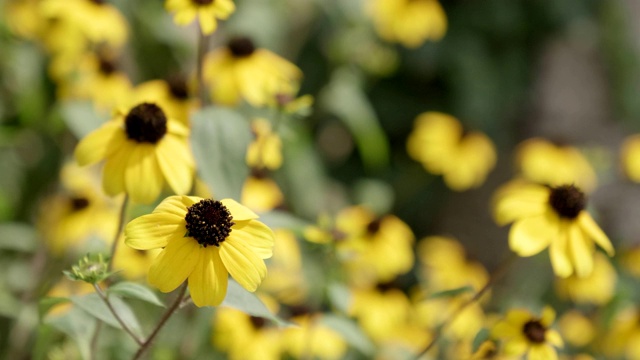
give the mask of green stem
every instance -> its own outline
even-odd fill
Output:
[[[91,360],[95,360],[97,358],[97,354],[99,335],[101,331],[102,325],[102,321],[96,320],[96,323],[93,335],[92,336],[90,346],[90,358]]]
[[[201,107],[204,107],[207,102],[206,93],[204,88],[203,69],[204,58],[208,48],[209,39],[209,35],[204,35],[199,24],[198,29],[198,37],[197,60],[196,68],[197,86],[197,92]]]
[[[126,215],[126,211],[128,203],[128,195],[125,194],[125,198],[124,199],[120,210],[119,219],[117,230],[112,243],[111,252],[107,269],[108,273],[112,271],[113,261],[115,257],[118,244],[120,238],[120,234],[122,233],[124,225]]]
[[[136,343],[141,346],[143,345],[143,341],[136,335],[132,331],[121,318],[117,312],[113,307],[107,296],[98,284],[94,284],[94,289],[95,287],[96,292],[103,301],[107,306],[110,311],[126,333],[129,334]]]

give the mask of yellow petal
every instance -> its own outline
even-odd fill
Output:
[[[193,167],[189,159],[188,151],[187,144],[182,142],[171,136],[166,136],[161,141],[156,148],[157,160],[159,166],[162,172],[164,177],[171,188],[175,193],[180,195],[188,193],[192,187],[194,171]]]
[[[149,269],[148,280],[150,284],[156,287],[163,292],[169,292],[174,290],[187,279],[195,267],[201,260],[202,252],[200,246],[195,239],[188,237],[172,238],[161,253],[154,261]]]
[[[184,218],[181,222],[176,222],[175,216],[162,213],[155,213],[136,218],[127,224],[125,231],[125,243],[129,246],[136,249],[143,250],[165,247],[170,239],[177,237],[184,237],[186,231]]]
[[[544,343],[542,344],[536,344],[531,346],[529,350],[527,360],[557,360],[558,358],[557,354],[555,349],[549,345]]]
[[[557,347],[563,347],[564,343],[560,335],[557,331],[550,329],[546,331],[545,335],[545,339],[548,343],[553,345]]]
[[[585,237],[578,224],[574,223],[568,225],[568,243],[571,259],[577,276],[581,278],[589,276],[593,270],[593,243]]]
[[[132,143],[129,141],[125,141],[120,148],[113,152],[106,161],[103,171],[103,188],[107,194],[113,196],[121,193],[125,191],[125,175],[127,166],[133,147]]]
[[[549,220],[547,214],[544,214],[517,221],[510,230],[509,235],[509,242],[510,248],[520,256],[526,257],[534,255],[545,249],[551,242],[553,238],[553,230]]]
[[[246,220],[257,219],[259,216],[253,212],[253,211],[234,200],[229,198],[220,200],[223,205],[230,211],[234,221],[242,221]]]
[[[199,307],[206,306],[216,306],[220,304],[226,295],[228,278],[228,273],[221,260],[219,254],[219,248],[211,245],[206,248],[202,249],[202,255],[200,260],[189,277],[188,282],[191,297],[195,305]]]
[[[186,25],[192,22],[195,18],[197,13],[195,8],[194,7],[190,7],[188,8],[182,9],[175,14],[174,18],[174,22],[178,25]]]
[[[131,198],[133,202],[147,204],[153,202],[158,196],[162,190],[164,179],[161,171],[158,165],[155,152],[155,145],[151,144],[139,144],[133,147],[125,174],[125,186],[128,194]]]
[[[525,353],[527,349],[528,345],[525,340],[521,338],[510,340],[505,342],[503,351],[505,355],[514,356],[519,356]]]
[[[541,318],[540,322],[543,326],[547,328],[551,326],[555,318],[556,314],[554,309],[549,306],[545,306],[543,309]]]
[[[214,15],[211,11],[206,11],[203,9],[198,10],[198,17],[201,29],[203,34],[208,35],[212,33],[216,30],[217,26],[217,22]]]
[[[169,196],[162,201],[154,210],[153,213],[161,213],[174,215],[176,218],[184,219],[188,210],[187,209],[191,204],[187,205],[183,200],[183,196]]]
[[[220,246],[220,256],[224,265],[235,280],[246,289],[251,292],[255,291],[266,275],[267,269],[263,260],[261,259],[246,246],[232,237],[228,237]]]
[[[604,250],[610,256],[614,255],[615,251],[608,237],[600,228],[588,212],[582,211],[578,216],[578,222],[583,232],[589,237]]]
[[[565,278],[569,276],[573,273],[573,269],[568,252],[568,229],[566,228],[566,224],[561,223],[561,228],[555,240],[551,243],[549,252],[552,265],[554,272],[558,277]]]
[[[255,220],[250,221],[241,222],[241,226],[234,225],[229,236],[234,238],[234,241],[238,241],[248,247],[255,254],[262,259],[270,258],[273,253],[274,241],[274,233],[267,225]]]
[[[547,202],[549,195],[549,189],[542,187],[525,185],[522,189],[517,189],[509,190],[503,196],[499,195],[495,205],[494,214],[496,221],[499,225],[504,225],[517,220],[532,216],[538,215],[544,213],[547,207]]]
[[[89,134],[79,142],[74,152],[75,160],[82,166],[92,164],[106,158],[108,154],[117,149],[127,139],[119,121],[110,121]]]

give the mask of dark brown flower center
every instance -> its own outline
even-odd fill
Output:
[[[250,56],[255,51],[255,47],[253,43],[249,38],[243,37],[237,37],[229,41],[228,45],[227,45],[233,56],[237,58],[241,58]]]
[[[186,222],[187,235],[197,240],[199,244],[205,247],[210,245],[219,246],[228,236],[232,230],[234,224],[230,211],[219,201],[208,199],[204,199],[199,202],[189,207],[185,218]]]
[[[262,317],[250,316],[250,320],[252,325],[253,325],[254,329],[258,330],[266,326],[267,324],[266,320],[263,318]]]
[[[107,59],[107,58],[101,56],[100,58],[99,56],[99,70],[101,74],[106,75],[110,75],[116,71],[117,70],[117,66],[115,62],[111,59]]]
[[[90,203],[88,199],[83,197],[72,197],[70,200],[70,204],[72,211],[79,211],[88,207]]]
[[[381,224],[382,220],[381,218],[377,218],[369,223],[367,226],[367,232],[369,235],[373,235],[377,233],[380,229]]]
[[[105,2],[105,0],[89,0],[92,2],[99,5],[103,5]]]
[[[167,133],[167,119],[164,113],[160,107],[152,103],[142,103],[132,109],[125,118],[125,127],[128,138],[141,143],[145,142],[155,144]]]
[[[188,99],[189,95],[187,83],[185,77],[176,75],[169,78],[168,80],[169,90],[172,96],[178,99],[183,100]]]
[[[545,343],[545,334],[547,330],[538,320],[531,320],[524,324],[523,328],[523,332],[530,341],[534,343]]]
[[[191,0],[193,4],[200,6],[203,6],[208,5],[214,2],[214,0]]]
[[[553,209],[557,212],[559,216],[569,219],[575,219],[578,215],[586,206],[586,197],[583,192],[573,185],[565,185],[552,188],[549,198],[549,202]]]

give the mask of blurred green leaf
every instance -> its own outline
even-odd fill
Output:
[[[486,328],[482,328],[476,335],[473,340],[472,347],[472,353],[475,353],[479,348],[482,343],[489,339],[490,335],[490,331]]]
[[[387,166],[389,159],[389,144],[385,133],[379,123],[375,112],[363,89],[361,82],[353,71],[343,67],[334,72],[329,83],[319,96],[319,102],[321,106],[339,117],[349,129],[353,135],[364,165],[369,168],[381,168]]]
[[[62,102],[59,106],[59,112],[64,122],[77,139],[82,139],[91,132],[101,126],[104,122],[108,120],[107,116],[97,113],[93,103],[89,101],[73,100]]]
[[[7,223],[3,224],[0,224],[0,249],[23,252],[33,252],[38,245],[38,235],[33,227],[25,224],[15,223]]]
[[[337,309],[344,313],[347,313],[350,306],[351,300],[351,294],[348,287],[346,285],[339,283],[331,283],[328,287],[328,295],[331,302]]]
[[[111,326],[121,330],[123,328],[110,311],[108,307],[96,293],[92,293],[84,296],[72,296],[70,299],[76,306]],[[109,296],[109,300],[114,309],[126,325],[137,335],[141,335],[141,328],[135,315],[129,306],[119,298],[115,296]]]
[[[373,355],[375,351],[375,347],[366,335],[362,331],[355,322],[349,319],[335,315],[329,314],[323,316],[321,322],[342,335],[345,341],[360,351],[365,355]]]
[[[354,186],[354,191],[355,203],[366,206],[376,214],[379,215],[383,215],[390,212],[394,203],[394,193],[392,187],[388,184],[382,181],[371,179],[361,179]]]
[[[193,151],[199,172],[202,178],[209,186],[216,198],[229,198],[240,199],[242,187],[245,179],[249,174],[249,170],[245,163],[245,155],[247,147],[253,138],[249,124],[244,117],[232,110],[220,107],[206,107],[192,116],[192,123],[191,138]]]
[[[260,220],[268,226],[273,229],[284,228],[293,230],[302,229],[311,224],[310,223],[290,213],[282,211],[275,210],[268,212],[264,213],[260,213]]]
[[[428,298],[431,299],[446,298],[455,297],[462,294],[470,292],[473,292],[473,287],[469,286],[465,286],[463,287],[446,290],[434,293],[429,295]]]
[[[38,310],[39,318],[42,320],[48,313],[53,307],[59,304],[67,303],[71,301],[69,298],[63,297],[45,297],[39,300],[38,306]]]
[[[286,321],[273,314],[255,294],[250,292],[245,289],[235,281],[231,279],[229,279],[228,287],[226,296],[221,305],[236,309],[250,315],[269,319],[281,326],[286,326],[290,324]]]
[[[90,359],[90,349],[91,339],[95,329],[96,323],[95,319],[80,309],[74,307],[64,314],[59,316],[51,317],[46,320],[46,324],[50,325],[60,331],[66,334],[76,342],[83,359]]]
[[[161,300],[157,297],[156,293],[147,287],[143,285],[131,282],[120,282],[113,285],[108,289],[108,293],[118,294],[124,297],[132,298],[141,300],[161,307],[165,307]]]

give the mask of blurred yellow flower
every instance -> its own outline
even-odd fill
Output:
[[[418,47],[428,40],[438,41],[444,36],[447,29],[447,20],[446,15],[440,3],[436,0],[371,0],[369,3],[369,11],[378,34],[384,39],[391,42],[398,42],[407,47],[414,48]]]
[[[415,306],[419,322],[426,328],[435,329],[442,325],[447,321],[451,321],[444,333],[447,338],[451,339],[468,341],[473,339],[482,328],[485,320],[485,314],[478,302],[474,302],[468,305],[453,319],[451,317],[469,300],[470,296],[460,296],[448,297],[444,296],[424,299],[417,302]],[[418,294],[424,298],[424,293]]]
[[[274,243],[274,234],[267,226],[257,220],[258,216],[250,210],[231,199],[215,200],[183,196],[170,196],[161,202],[151,214],[142,216],[130,222],[125,228],[125,243],[134,249],[143,250],[162,248],[161,252],[151,265],[148,276],[149,283],[163,292],[173,291],[187,279],[192,300],[198,306],[215,306],[220,304],[226,295],[227,281],[229,274],[248,291],[255,291],[266,275],[267,271],[264,259],[271,257]]]
[[[126,192],[135,203],[152,203],[161,194],[165,180],[176,194],[186,194],[192,186],[195,164],[187,140],[189,129],[180,123],[166,116],[162,108],[153,103],[142,103],[133,107],[127,112],[119,111],[113,119],[88,135],[80,141],[75,150],[75,158],[80,165],[87,165],[106,160],[103,172],[103,187],[107,194],[114,195]]]
[[[442,175],[447,186],[456,191],[462,191],[478,187],[484,182],[487,175],[493,168],[496,162],[496,151],[492,142],[487,136],[479,132],[470,132],[465,134],[461,125],[456,118],[443,113],[433,112],[426,112],[417,117],[414,124],[414,128],[407,141],[407,150],[411,158],[421,163],[427,172],[438,175]]]
[[[229,360],[278,360],[282,358],[282,331],[276,327],[269,325],[269,320],[258,317],[251,316],[241,311],[235,309],[223,307],[218,307],[216,311],[214,319],[211,339],[213,344],[219,349],[227,353]]]
[[[78,296],[90,294],[95,292],[94,286],[92,284],[82,281],[74,281],[67,278],[66,276],[62,276],[51,288],[47,293],[45,297],[58,298],[67,298],[73,296]],[[70,303],[62,303],[54,306],[47,312],[47,316],[55,316],[62,315],[70,310],[74,306]]]
[[[246,179],[243,186],[241,196],[241,203],[253,210],[259,212],[264,212],[269,211],[283,204],[284,196],[275,181],[267,176],[268,175],[260,171],[254,171]]]
[[[601,343],[603,351],[607,359],[612,358],[617,358],[622,356],[627,360],[640,360],[640,324],[638,320],[640,317],[640,312],[635,306],[628,306],[615,315],[611,323],[610,327],[604,336]]]
[[[610,301],[614,295],[617,281],[617,276],[616,271],[605,255],[596,251],[594,258],[593,270],[590,275],[581,278],[575,274],[566,278],[556,279],[556,290],[559,296],[579,304],[588,303],[598,305],[604,305]]]
[[[498,190],[494,200],[494,216],[498,224],[503,225],[513,223],[509,233],[509,246],[517,255],[525,257],[535,255],[548,247],[553,269],[557,276],[565,278],[575,273],[578,277],[585,277],[590,275],[593,269],[594,243],[599,245],[611,257],[615,251],[609,239],[585,209],[587,200],[585,194],[574,185],[566,185],[551,187],[519,181],[512,181]]]
[[[558,322],[560,332],[564,340],[569,344],[575,347],[583,347],[591,343],[595,338],[597,334],[597,330],[593,322],[580,312],[576,310],[571,310],[562,315]]]
[[[61,171],[60,176],[62,191],[45,200],[42,205],[38,222],[38,227],[53,255],[57,257],[67,252],[79,251],[78,246],[92,235],[96,235],[107,243],[113,241],[117,229],[118,208],[114,201],[104,196],[101,192],[99,178],[91,169],[83,169],[71,162],[64,165]]]
[[[157,103],[165,112],[167,117],[180,121],[182,124],[189,125],[189,115],[198,106],[198,101],[190,96],[191,92],[185,78],[177,75],[166,80],[151,80],[138,85],[134,88],[131,97],[136,103],[147,102]]]
[[[175,13],[174,18],[174,22],[178,25],[185,26],[194,21],[197,17],[202,33],[206,35],[213,33],[217,28],[217,19],[226,20],[235,10],[235,5],[232,0],[167,0],[165,5],[168,11]]]
[[[283,229],[275,229],[274,255],[267,264],[269,275],[263,282],[260,288],[262,293],[266,293],[274,297],[281,303],[289,305],[301,305],[306,298],[309,286],[305,280],[302,263],[301,251],[296,238],[292,231]]]
[[[293,327],[289,327],[283,330],[283,346],[287,353],[297,359],[310,358],[324,360],[335,360],[342,359],[347,351],[347,344],[340,334],[322,323],[322,315],[310,313],[297,315],[291,318],[290,321],[299,326]]]
[[[41,36],[42,32],[45,27],[45,22],[39,10],[39,6],[40,0],[14,0],[10,1],[4,2],[2,9],[3,15],[3,19],[6,23],[10,31],[16,35],[30,40],[34,40]]]
[[[291,95],[297,94],[299,81],[302,76],[300,69],[293,64],[266,49],[257,49],[251,40],[244,37],[231,39],[227,46],[209,53],[204,60],[204,80],[211,88],[212,101],[226,105],[236,105],[241,99],[245,99],[250,105],[257,107],[276,103],[276,96]]]
[[[275,170],[279,168],[282,164],[283,159],[282,154],[282,142],[279,135],[273,130],[270,122],[263,118],[256,118],[251,123],[251,127],[256,139],[249,144],[246,155],[246,161],[247,165],[253,168]]]
[[[580,188],[588,192],[595,188],[597,181],[595,171],[585,157],[575,148],[570,146],[556,145],[544,139],[538,138],[533,138],[525,141],[518,145],[516,159],[519,171],[525,179],[544,185],[557,186],[565,184],[574,184]]]
[[[555,311],[549,307],[545,307],[540,318],[536,317],[524,309],[515,309],[508,312],[504,320],[497,323],[493,328],[491,332],[492,337],[504,341],[503,351],[506,355],[521,356],[526,355],[528,360],[557,360],[558,356],[555,347],[563,347],[563,340],[558,332],[550,328],[555,318]]]
[[[631,248],[626,250],[623,254],[621,260],[621,264],[626,271],[636,278],[640,278],[640,245],[637,244]]]
[[[622,166],[625,173],[630,180],[637,183],[640,183],[640,134],[628,136],[624,141],[621,150]]]
[[[128,280],[139,280],[145,278],[148,273],[150,266],[161,251],[160,249],[155,249],[147,251],[137,250],[127,246],[117,246],[115,254],[113,257],[113,269],[118,272],[119,275]],[[117,241],[120,243],[124,243],[124,236],[123,233]]]

